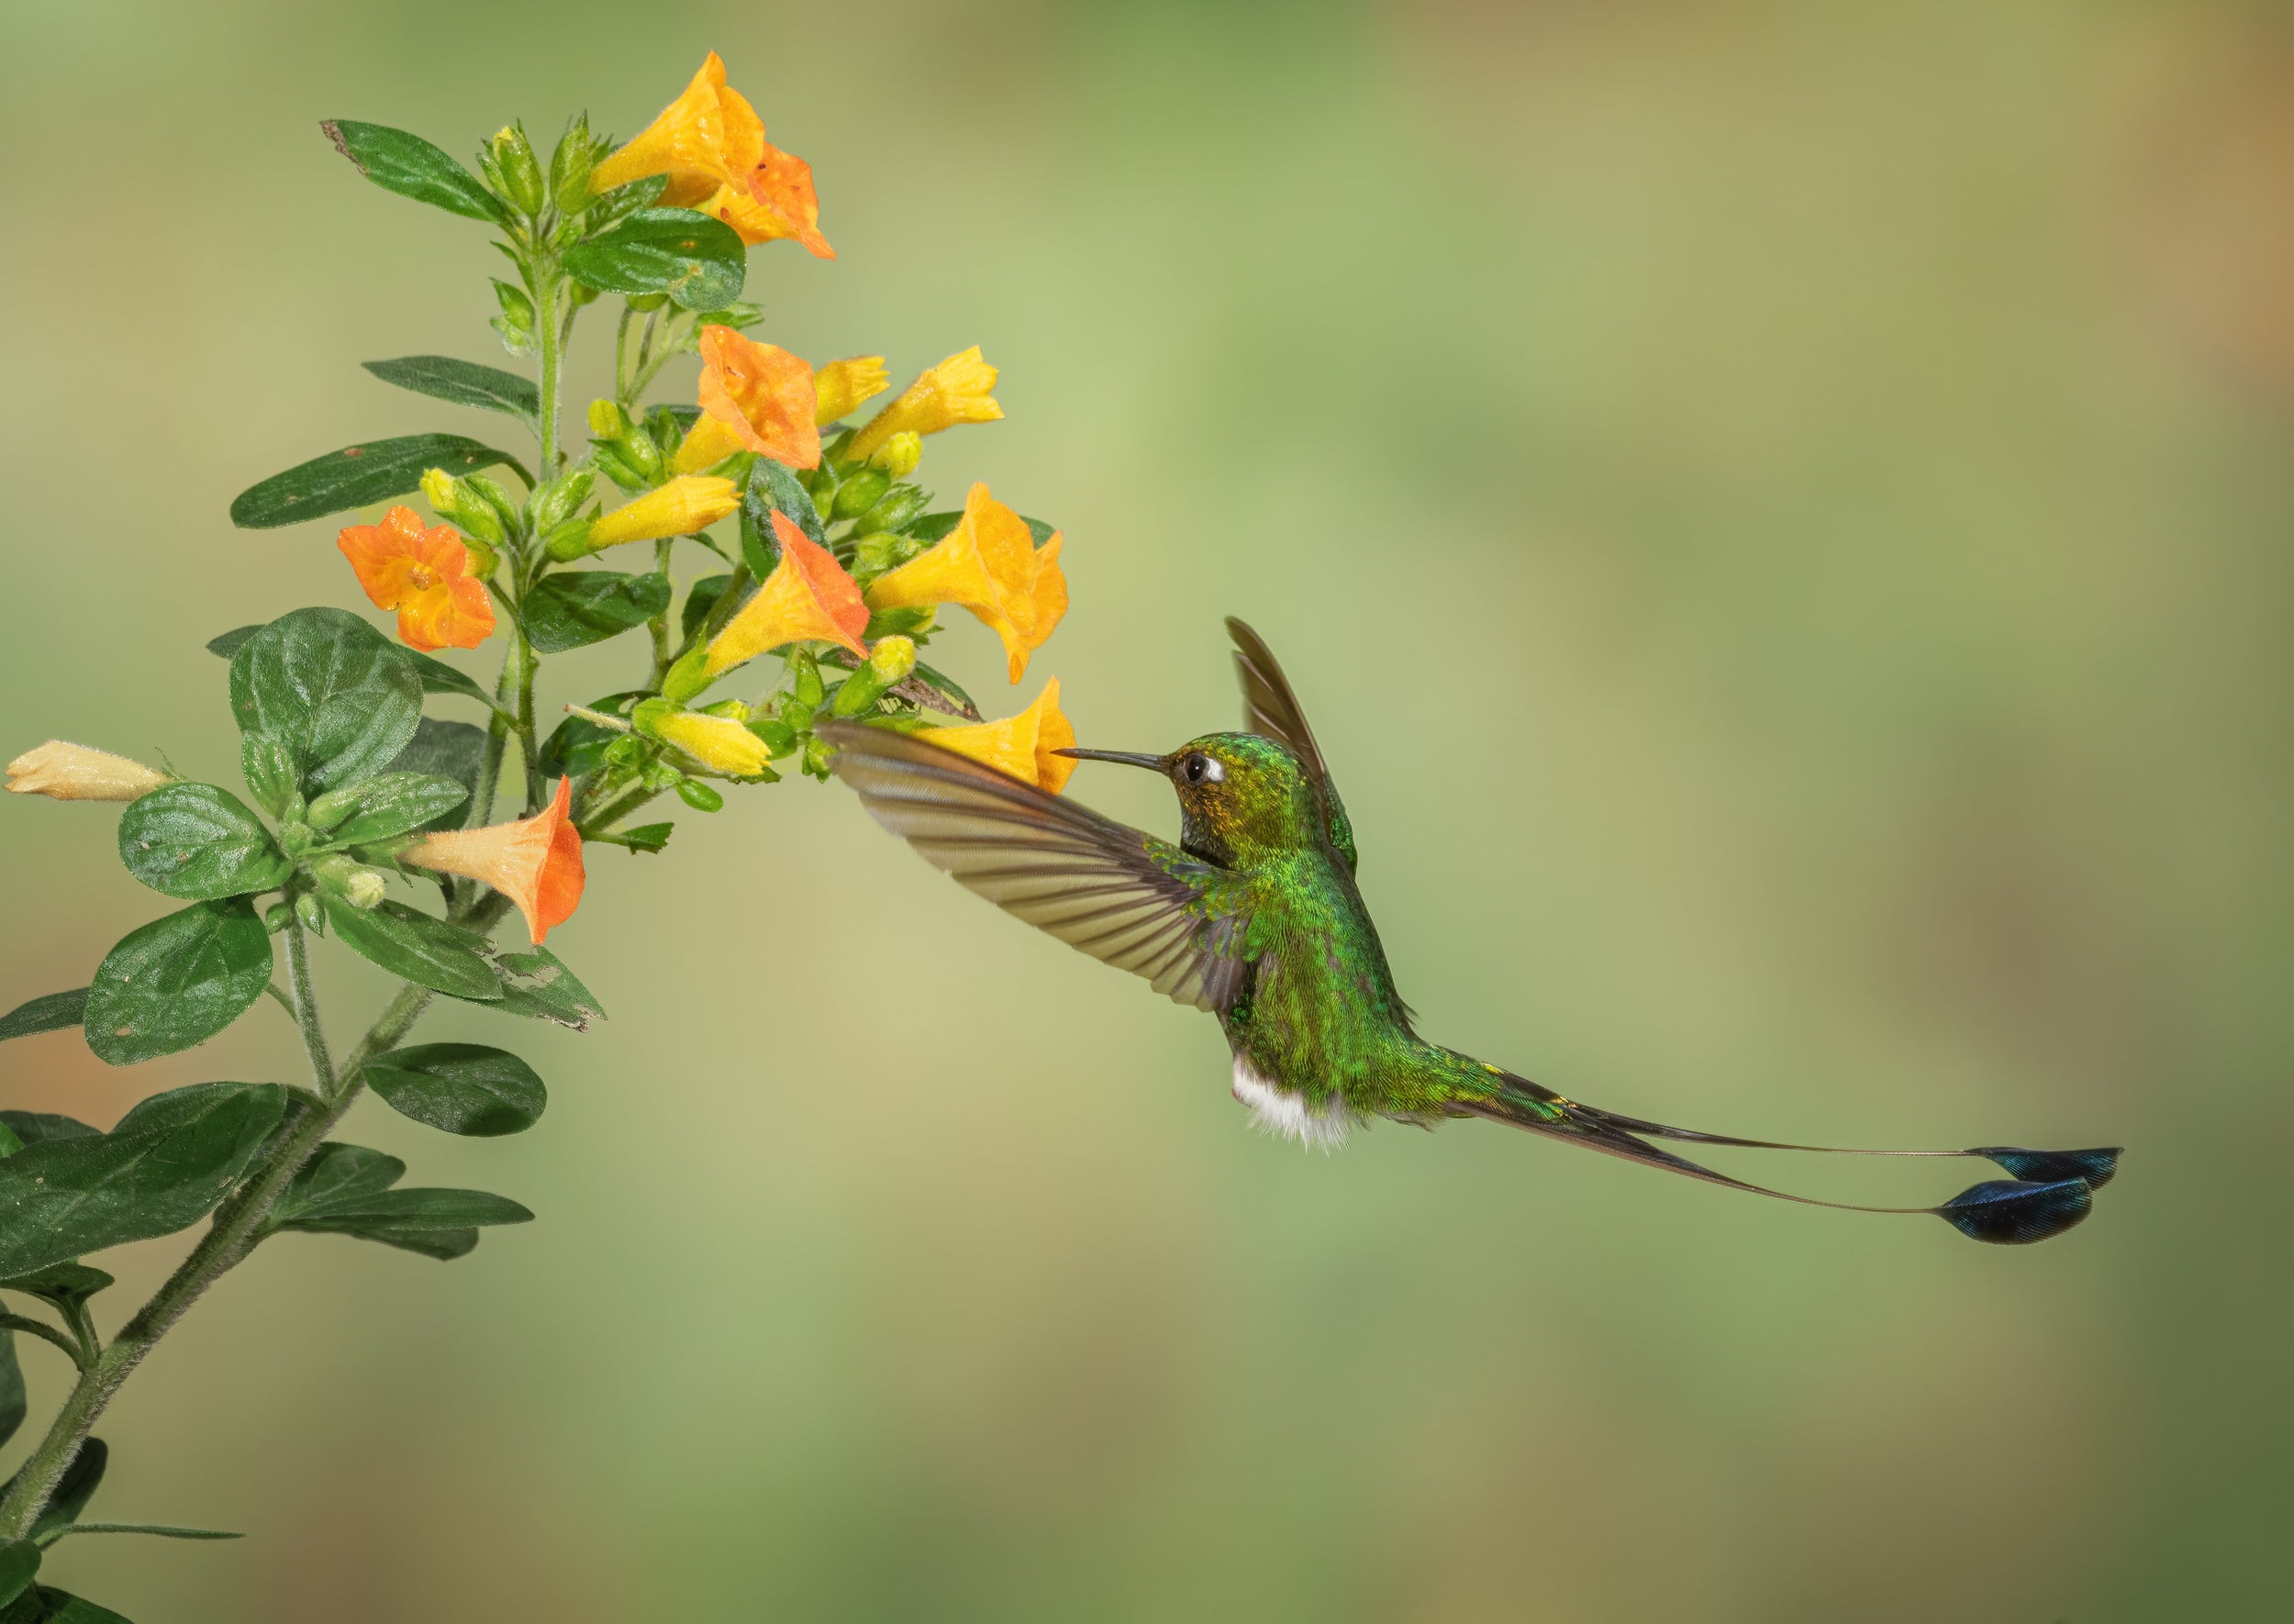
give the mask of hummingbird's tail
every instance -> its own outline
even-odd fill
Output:
[[[1526,1079],[1501,1073],[1496,1093],[1453,1100],[1450,1109],[1503,1122],[1657,1168],[1762,1196],[1839,1210],[1937,1215],[1970,1239],[1999,1244],[2030,1243],[2059,1235],[2082,1220],[2091,1208],[2092,1195],[2115,1174],[2119,1148],[2049,1151],[1999,1146],[1956,1151],[1878,1151],[1791,1144],[1685,1129],[1581,1105]],[[1730,1177],[1648,1142],[1651,1138],[1745,1149],[1784,1150],[1832,1154],[1990,1160],[2012,1176],[1975,1185],[1940,1206],[1921,1207],[1869,1207],[1798,1196]]]

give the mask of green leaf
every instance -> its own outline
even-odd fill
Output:
[[[300,783],[293,756],[284,742],[266,733],[251,732],[242,734],[242,777],[259,805],[275,818],[283,818],[291,805],[300,797]]]
[[[29,1588],[41,1563],[41,1548],[31,1540],[25,1539],[0,1544],[0,1603],[13,1603]]]
[[[139,881],[165,895],[184,900],[206,901],[272,889],[284,882],[294,869],[254,812],[228,792],[211,784],[177,781],[143,795],[125,808],[117,824],[117,845],[123,863]]]
[[[484,952],[482,940],[459,927],[389,899],[372,909],[359,909],[332,895],[324,896],[327,918],[337,937],[354,951],[392,973],[435,990],[465,998],[494,1002],[501,997],[504,984]]]
[[[731,581],[730,574],[713,574],[695,580],[690,585],[681,611],[681,636],[690,640],[715,607]]]
[[[225,1029],[262,995],[273,972],[270,934],[244,897],[199,903],[131,931],[114,947],[95,973],[84,1014],[84,1030],[90,1050],[109,1064],[125,1066],[201,1044]]]
[[[235,654],[239,647],[262,628],[261,624],[250,624],[234,628],[209,640],[205,646],[207,651],[228,661]]]
[[[242,492],[231,504],[229,517],[239,528],[277,528],[403,496],[417,490],[423,472],[433,466],[462,475],[494,465],[507,465],[530,485],[532,480],[515,458],[461,435],[425,433],[359,443],[317,457],[262,481]]]
[[[51,1540],[72,1534],[109,1533],[140,1534],[169,1538],[199,1541],[236,1540],[245,1537],[241,1532],[174,1525],[105,1522],[79,1522],[57,1530],[50,1536]]]
[[[384,1226],[409,1232],[433,1231],[508,1225],[531,1221],[533,1213],[519,1203],[485,1192],[454,1188],[410,1187],[387,1190],[356,1203],[336,1204],[314,1219],[297,1220],[296,1227],[365,1225]]]
[[[401,1114],[447,1132],[471,1137],[498,1137],[531,1128],[545,1110],[547,1096],[542,1080],[518,1056],[488,1046],[442,1042],[389,1051],[366,1062],[362,1072],[367,1085]]]
[[[348,815],[326,833],[330,844],[350,845],[381,840],[429,825],[461,808],[470,797],[471,789],[452,777],[388,770],[338,794],[351,801]]]
[[[284,1115],[287,1095],[280,1085],[201,1084],[152,1096],[132,1108],[108,1134],[45,1140],[0,1162],[0,1278],[17,1278],[105,1248],[178,1231],[207,1214],[229,1190]]]
[[[67,1262],[33,1271],[28,1274],[0,1280],[0,1286],[36,1296],[59,1307],[67,1308],[82,1304],[116,1283],[115,1277],[102,1270],[74,1262]]]
[[[362,363],[370,373],[399,387],[451,403],[502,412],[529,422],[539,416],[539,390],[533,380],[501,369],[443,356],[421,355]]]
[[[63,1591],[37,1585],[0,1613],[0,1624],[131,1624],[121,1615]]]
[[[405,1163],[397,1158],[374,1150],[340,1141],[325,1142],[295,1178],[273,1214],[274,1225],[323,1215],[329,1207],[341,1203],[351,1209],[393,1186],[406,1171]]]
[[[319,127],[337,149],[368,179],[385,189],[469,218],[506,227],[513,223],[512,214],[468,170],[440,148],[417,135],[390,127],[348,120],[323,120]]]
[[[88,989],[83,988],[34,997],[0,1018],[0,1040],[80,1026]]]
[[[104,1440],[91,1437],[83,1441],[57,1484],[47,1506],[34,1521],[29,1537],[39,1541],[77,1520],[103,1481],[108,1459],[108,1449]]]
[[[476,699],[515,721],[512,713],[503,709],[483,685],[466,673],[440,660],[418,651],[401,650],[402,654],[415,666],[425,693],[437,694],[450,693]]]
[[[770,457],[756,458],[743,496],[741,521],[742,556],[757,582],[767,579],[779,560],[779,546],[773,535],[769,515],[776,509],[794,522],[816,543],[828,546],[825,528],[810,495],[785,465]]]
[[[738,234],[724,223],[688,208],[640,208],[601,233],[565,250],[565,270],[587,285],[604,291],[637,295],[664,293],[684,310],[707,310],[729,305],[738,297],[745,279],[746,250]]]
[[[67,1116],[53,1114],[8,1110],[0,1112],[0,1122],[5,1122],[25,1146],[50,1140],[87,1137],[100,1134],[99,1129]]]
[[[486,730],[465,723],[438,721],[425,717],[406,747],[389,763],[388,772],[415,773],[451,780],[462,787],[466,797],[474,795],[487,738]],[[427,831],[461,826],[462,818],[459,811],[440,814],[420,827]]]
[[[415,736],[420,718],[421,684],[414,667],[384,636],[358,616],[332,607],[308,607],[283,615],[245,643],[232,658],[229,688],[232,709],[242,732],[269,734],[286,747],[308,795],[369,777],[397,755]]]
[[[671,599],[671,585],[666,576],[656,573],[636,575],[604,570],[558,572],[544,577],[527,593],[519,606],[520,619],[534,648],[543,653],[559,653],[607,640],[665,612]]]
[[[928,543],[936,542],[952,531],[961,521],[963,514],[959,510],[926,514],[902,527],[899,532]]]
[[[590,1020],[607,1018],[601,1004],[556,954],[543,946],[526,952],[500,954],[496,962],[505,979],[506,990],[496,1007],[505,1012],[551,1022],[576,1031],[586,1031]]]
[[[480,1237],[476,1229],[439,1229],[398,1228],[382,1220],[337,1222],[316,1220],[281,1226],[303,1232],[340,1234],[378,1242],[440,1261],[451,1261],[467,1254],[477,1246]]]
[[[569,715],[551,733],[540,751],[540,763],[547,776],[582,776],[596,770],[607,747],[625,733],[601,726],[582,717]],[[589,702],[585,708],[612,716],[627,716],[633,704],[648,696],[647,690],[634,690],[610,695]]]
[[[665,849],[674,827],[673,822],[660,822],[615,830],[622,844],[634,852],[658,853]]]
[[[28,1396],[15,1345],[15,1332],[0,1329],[0,1446],[4,1446],[17,1432],[27,1417],[28,1409]]]

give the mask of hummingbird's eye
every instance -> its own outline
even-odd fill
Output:
[[[1200,751],[1189,753],[1183,762],[1183,771],[1188,784],[1216,783],[1224,781],[1223,765],[1216,760]]]

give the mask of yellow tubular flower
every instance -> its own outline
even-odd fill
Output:
[[[883,356],[863,356],[841,359],[828,363],[817,371],[814,377],[817,397],[816,423],[822,428],[836,422],[889,386]]]
[[[770,762],[770,750],[754,732],[732,718],[677,710],[653,720],[649,731],[715,771],[737,777],[755,777],[764,773]]]
[[[735,510],[741,502],[735,484],[727,478],[683,474],[596,520],[589,532],[588,544],[592,551],[620,543],[695,534]]]
[[[50,740],[10,761],[6,767],[6,789],[13,794],[37,794],[61,800],[131,801],[172,781],[166,774],[130,759],[61,740]]]
[[[866,606],[874,610],[952,603],[964,607],[997,632],[1006,647],[1010,682],[1020,681],[1031,652],[1046,641],[1067,608],[1067,584],[1058,562],[1063,537],[1055,533],[1038,550],[1026,521],[1010,508],[992,499],[984,483],[971,488],[962,520],[954,530],[923,553],[877,579],[865,592]]]
[[[668,174],[669,183],[659,202],[665,206],[690,206],[710,197],[722,186],[746,187],[749,176],[763,161],[766,146],[763,124],[747,100],[727,86],[724,63],[712,50],[685,92],[642,132],[600,164],[590,178],[593,192],[603,193],[652,174]]]
[[[999,420],[1005,414],[989,394],[997,382],[997,369],[985,362],[978,345],[949,357],[923,373],[857,433],[846,455],[850,461],[864,461],[892,434],[907,431],[929,435],[960,424]]]
[[[704,416],[695,424],[712,423],[730,432],[737,445],[799,470],[818,466],[820,440],[813,417],[817,387],[808,363],[777,346],[752,341],[730,328],[713,325],[703,328],[698,349],[703,363],[696,396]],[[681,446],[677,461],[681,470],[686,469],[686,450]]]
[[[986,724],[933,729],[919,732],[915,737],[986,763],[1052,794],[1060,793],[1077,764],[1075,759],[1052,753],[1075,744],[1075,729],[1058,706],[1059,682],[1052,677],[1034,703],[1016,716]]]
[[[699,473],[748,448],[740,432],[729,425],[705,414],[696,420],[681,443],[673,463],[674,472],[680,474]]]
[[[705,670],[709,680],[757,655],[797,641],[831,640],[864,658],[868,651],[860,640],[870,616],[856,585],[830,551],[812,541],[777,509],[770,517],[782,555],[771,575],[707,647]]]

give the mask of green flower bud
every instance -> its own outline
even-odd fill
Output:
[[[515,358],[534,354],[536,348],[535,326],[536,313],[532,298],[522,287],[495,278],[492,283],[502,312],[489,322],[500,336],[506,350]]]
[[[282,822],[277,833],[278,844],[289,858],[299,858],[310,851],[318,842],[316,833],[308,824],[298,819],[290,818]]]
[[[802,769],[806,773],[826,783],[831,775],[832,749],[826,740],[815,736],[807,740],[804,749]]]
[[[550,191],[552,201],[569,217],[580,215],[590,204],[589,181],[596,161],[585,113],[574,116],[554,150],[550,167]]]
[[[532,498],[533,526],[537,532],[547,534],[556,529],[589,497],[595,483],[595,471],[578,467],[542,487]]]
[[[515,123],[496,132],[488,147],[502,195],[528,216],[538,214],[549,199],[540,163],[521,124]]]
[[[708,687],[712,680],[707,669],[707,652],[705,645],[696,645],[678,659],[664,675],[662,689],[664,698],[680,703],[695,697]]]
[[[421,478],[420,489],[439,515],[460,528],[466,540],[474,540],[490,550],[505,541],[507,532],[499,515],[473,487],[439,467],[427,470]],[[482,575],[491,573],[491,561],[486,570],[474,572]]]
[[[630,296],[625,301],[629,308],[640,314],[652,312],[664,306],[668,301],[668,295],[656,293]]]
[[[792,695],[802,706],[817,708],[825,698],[825,689],[817,661],[808,651],[800,650],[787,657],[786,665],[792,680]]]
[[[364,866],[347,855],[339,852],[321,855],[311,862],[311,873],[322,889],[359,909],[373,909],[383,900],[386,893],[385,877],[379,870]]]
[[[685,431],[676,414],[666,406],[658,406],[646,417],[645,428],[664,460],[673,459],[684,441]]]
[[[462,483],[495,512],[508,534],[523,534],[523,506],[498,483],[484,474],[473,473],[462,476]]]
[[[919,539],[886,530],[861,534],[854,545],[853,576],[863,586],[925,551],[927,544]]]
[[[608,398],[596,398],[589,404],[587,420],[593,436],[600,439],[617,443],[629,434],[631,423],[626,412],[616,400]]]
[[[685,804],[696,810],[711,813],[720,810],[724,804],[722,795],[709,785],[691,779],[685,779],[674,784],[675,792]]]
[[[317,934],[325,934],[325,914],[322,903],[315,893],[305,891],[295,897],[294,907],[296,918],[306,929]]]
[[[871,510],[888,490],[891,481],[889,475],[872,467],[856,473],[843,483],[834,495],[830,515],[839,520],[854,518]]]
[[[868,467],[883,472],[895,480],[904,478],[919,465],[921,453],[921,436],[912,431],[903,431],[893,435],[868,458]]]
[[[308,804],[304,819],[312,829],[322,831],[333,829],[353,812],[363,799],[360,785],[322,793]]]
[[[557,562],[571,562],[585,555],[589,551],[590,520],[579,517],[569,519],[547,533],[544,544],[547,556]]]
[[[612,443],[593,440],[590,462],[626,494],[637,495],[651,488],[651,482],[637,470]]]
[[[900,530],[930,507],[930,495],[915,484],[898,484],[892,486],[876,505],[862,517],[856,528],[863,532]]]
[[[279,934],[285,929],[293,918],[293,907],[284,901],[271,905],[265,911],[262,917],[266,929],[272,934]]]
[[[643,757],[644,746],[638,739],[629,735],[622,735],[616,738],[605,747],[600,760],[607,766],[618,769],[629,769],[636,766]]]
[[[908,678],[916,666],[916,647],[905,635],[883,638],[872,651],[869,659],[841,686],[832,707],[834,716],[851,719],[874,707],[888,690]]]
[[[863,632],[863,640],[870,641],[890,637],[910,638],[929,631],[935,625],[936,606],[910,606],[874,612]]]
[[[698,714],[729,718],[745,723],[750,719],[752,713],[750,706],[737,699],[727,699],[700,708]]]

